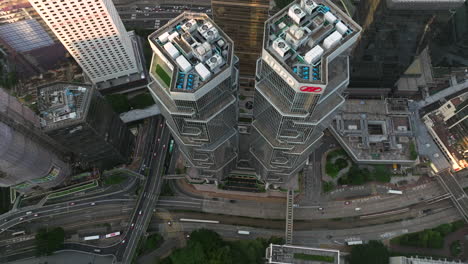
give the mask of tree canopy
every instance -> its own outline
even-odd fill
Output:
[[[40,256],[43,255],[51,255],[55,251],[61,249],[63,245],[65,237],[65,233],[64,229],[60,227],[56,227],[49,231],[44,228],[39,230],[35,237],[36,251],[36,255]]]
[[[233,242],[224,241],[216,232],[205,229],[201,229],[193,232],[192,233],[186,247],[176,250],[166,259],[162,260],[161,264],[200,264],[198,263],[215,264],[258,263],[263,264],[264,262],[263,258],[266,247],[271,243],[282,243],[281,238],[272,238],[268,240],[264,239],[246,240],[233,241]]]
[[[388,264],[389,262],[390,253],[389,252],[385,245],[384,245],[379,241],[371,241],[367,244],[357,245],[352,247],[351,253],[348,257],[349,264],[377,264],[375,263],[384,264]]]

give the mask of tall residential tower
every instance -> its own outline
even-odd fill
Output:
[[[14,186],[20,192],[33,188],[48,188],[59,184],[71,173],[71,169],[69,165],[64,159],[63,151],[51,140],[41,132],[39,117],[31,110],[22,104],[14,97],[7,94],[4,90],[0,89],[0,187]]]
[[[250,150],[255,160],[255,168],[258,175],[269,184],[286,184],[303,166],[339,108],[346,101],[341,94],[349,83],[349,65],[347,52],[360,35],[361,28],[334,4],[327,0],[296,0],[266,22],[262,56],[257,63],[257,77],[254,106],[253,137]]]
[[[138,60],[137,60],[132,42],[111,0],[68,0],[64,1],[50,0],[28,0],[31,4],[73,57],[94,84],[128,76],[139,72]]]
[[[159,107],[176,142],[188,162],[189,169],[188,173],[192,178],[219,179],[235,166],[237,158],[238,139],[237,126],[238,112],[237,85],[238,71],[236,66],[238,58],[233,55],[234,46],[230,38],[205,14],[190,13],[186,12],[177,17],[149,36],[149,40],[154,53],[150,73],[153,80],[149,85],[149,89]]]

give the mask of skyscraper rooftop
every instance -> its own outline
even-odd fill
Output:
[[[76,85],[65,83],[58,83],[54,85],[42,87],[38,92],[38,105],[41,118],[42,116],[41,125],[45,128],[55,128],[67,125],[77,120],[82,119],[85,115],[86,107],[86,103],[89,102],[89,94],[90,87],[85,85]]]
[[[157,59],[153,61],[153,75],[158,78],[168,86],[170,85],[170,91],[188,93],[193,92],[201,88],[210,81],[217,78],[219,74],[230,67],[233,53],[233,43],[221,30],[213,21],[203,14],[186,13],[169,22],[166,26],[152,34],[149,38],[152,44],[159,48],[158,50],[163,51],[165,57],[173,60],[173,63],[166,63],[166,65],[174,65],[178,69],[167,69],[164,63],[159,63]],[[172,71],[172,75],[167,73]]]
[[[279,12],[267,21],[264,39],[264,49],[275,58],[282,68],[298,82],[304,84],[321,84],[326,85],[328,81],[327,66],[330,61],[353,43],[359,32],[359,26],[339,9],[332,7],[324,1],[304,0],[293,4]],[[292,84],[294,80],[286,80]],[[263,58],[267,57],[264,51]]]

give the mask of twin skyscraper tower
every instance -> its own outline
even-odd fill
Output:
[[[297,0],[266,21],[261,56],[257,62],[253,117],[248,141],[240,140],[238,129],[239,108],[238,103],[238,59],[234,53],[234,45],[243,45],[233,42],[206,14],[183,13],[149,36],[153,54],[150,72],[152,79],[149,89],[160,109],[173,136],[190,167],[186,173],[193,179],[221,180],[238,167],[240,147],[249,150],[249,162],[260,179],[268,184],[279,186],[286,184],[303,167],[339,108],[345,100],[342,94],[349,82],[349,65],[348,52],[360,35],[361,27],[328,0]]]

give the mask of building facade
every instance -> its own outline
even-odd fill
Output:
[[[249,77],[254,78],[255,74],[255,68],[256,62],[260,55],[262,48],[264,24],[268,17],[270,0],[212,0],[213,17],[216,24],[232,39],[235,44],[235,53],[239,60],[239,69],[241,77]]]
[[[33,111],[23,105],[14,97],[7,94],[4,90],[0,89],[0,186],[5,187],[14,186],[18,191],[23,192],[32,189],[46,189],[60,184],[71,173],[71,169],[68,163],[64,158],[65,156],[61,149],[57,146],[46,136],[41,133],[39,118]]]
[[[468,168],[468,91],[462,94],[450,99],[437,109],[427,114],[422,118],[430,134],[444,155],[451,164],[454,171],[457,171]]]
[[[340,106],[346,101],[341,94],[348,84],[349,74],[349,64],[346,52],[357,39],[362,29],[330,1],[295,1],[267,21],[264,38],[262,56],[257,63],[257,80],[255,88],[253,132],[250,151],[255,159],[255,168],[258,176],[268,183],[278,185],[287,183],[303,166]]]
[[[65,47],[81,67],[94,85],[103,82],[137,73],[139,70],[133,44],[111,0],[84,1],[80,0],[54,1],[56,0],[28,0],[31,4]]]
[[[380,0],[367,0],[359,2],[356,10],[355,19],[363,28],[363,33],[351,56],[351,78],[348,92],[352,95],[378,96],[389,94],[394,87],[397,81],[409,67],[416,57],[427,45],[433,34],[437,32],[441,25],[445,25],[451,14],[449,10],[463,4],[464,0],[446,1],[424,1],[392,0],[388,1]]]
[[[102,168],[108,168],[123,163],[128,163],[134,147],[134,137],[127,127],[100,93],[96,90],[87,85],[82,85],[67,83],[55,83],[55,84],[44,86],[38,88],[38,106],[40,113],[42,130],[49,136],[58,142],[75,155],[77,159]]]
[[[187,175],[196,179],[219,180],[231,170],[235,165],[238,154],[238,140],[237,123],[238,115],[237,80],[238,76],[237,59],[234,55],[234,45],[231,39],[205,14],[190,13],[186,12],[171,21],[149,36],[149,41],[153,51],[153,57],[150,71],[150,75],[153,80],[148,87],[166,120],[167,125],[179,148],[185,157],[189,168]]]

